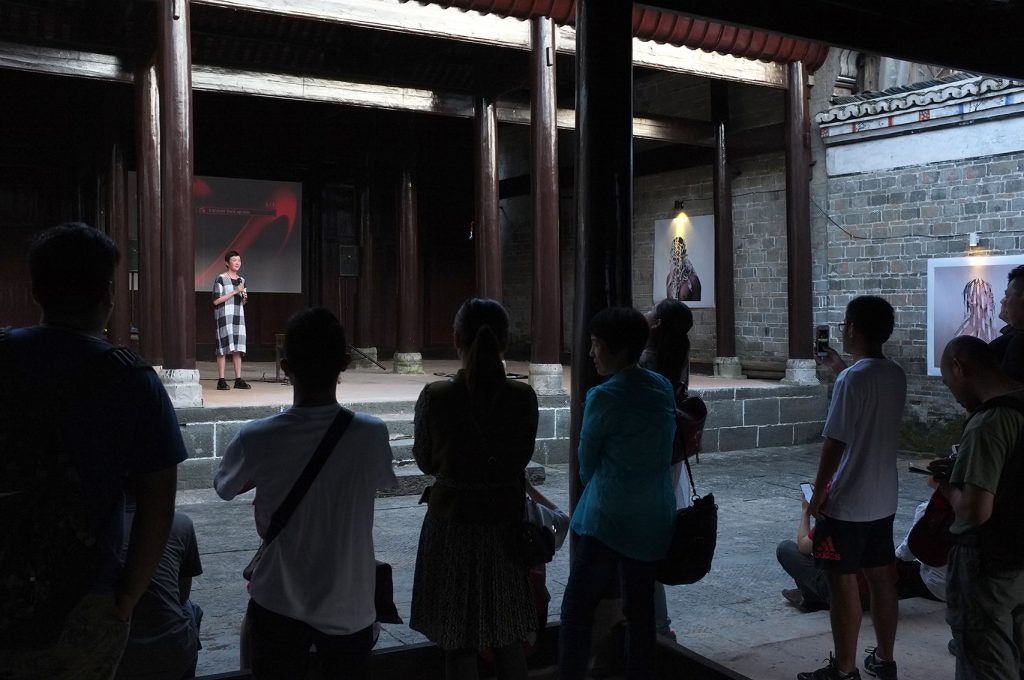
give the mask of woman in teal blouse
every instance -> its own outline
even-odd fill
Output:
[[[572,516],[571,529],[578,535],[568,581],[563,598],[560,649],[560,664],[562,680],[583,680],[589,659],[594,609],[617,577],[620,583],[629,630],[626,669],[627,680],[652,677],[655,639],[653,589],[657,561],[664,556],[671,539],[676,504],[670,478],[671,449],[675,426],[675,400],[670,382],[662,376],[636,365],[648,337],[648,324],[641,313],[631,308],[608,308],[595,316],[591,324],[591,354],[599,375],[609,378],[587,393],[578,453],[580,476],[585,488]]]

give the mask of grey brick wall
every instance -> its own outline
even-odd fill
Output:
[[[734,166],[738,173],[733,180],[735,264],[737,271],[737,353],[745,359],[787,358],[784,157],[779,153],[742,161]],[[713,210],[712,176],[710,166],[639,178],[634,182],[633,301],[642,310],[652,305],[653,267],[653,225],[656,220],[674,217],[673,201],[683,199],[690,214],[711,214]],[[532,225],[530,198],[525,196],[500,201],[503,245],[504,301],[511,315],[510,346],[512,357],[525,357],[529,351],[532,286]],[[709,80],[675,74],[653,74],[636,81],[633,107],[637,115],[665,115],[697,120],[710,119]],[[783,121],[783,93],[772,89],[731,84],[729,96],[733,127],[739,130]],[[562,330],[564,352],[571,350],[573,320],[575,219],[572,189],[562,189],[560,211]],[[529,174],[529,129],[524,126],[501,126],[499,130],[500,176],[504,178]],[[694,357],[699,361],[710,361],[715,355],[715,310],[695,310],[695,327],[692,334]],[[559,137],[559,154],[567,159],[575,153],[574,133],[562,131]]]
[[[770,154],[740,161],[736,165],[737,175],[732,181],[737,353],[742,359],[774,359],[784,361],[788,356],[785,172],[784,157],[780,154]],[[713,214],[712,168],[704,167],[639,178],[634,186],[634,304],[643,310],[651,306],[653,285],[654,221],[675,217],[674,200],[684,200],[686,212],[692,215]],[[691,335],[694,359],[709,362],[715,355],[715,317],[713,309],[694,309],[695,325]]]
[[[1018,254],[1024,244],[1024,154],[1019,153],[832,178],[828,181],[827,216],[827,253],[825,306],[830,323],[839,323],[846,303],[857,294],[878,294],[889,300],[897,310],[897,327],[887,347],[888,353],[906,368],[909,384],[907,420],[928,426],[946,422],[962,413],[938,378],[927,376],[925,361],[927,342],[927,273],[928,259],[968,255],[968,233],[982,231],[984,255]]]

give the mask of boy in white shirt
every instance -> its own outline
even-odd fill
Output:
[[[862,569],[869,588],[877,644],[863,661],[866,672],[884,680],[898,679],[893,653],[898,611],[898,596],[893,573],[893,521],[897,505],[898,480],[896,462],[899,429],[906,396],[906,378],[901,366],[883,356],[882,347],[893,331],[895,315],[890,303],[877,296],[860,296],[848,304],[842,330],[843,345],[855,361],[848,367],[832,348],[818,359],[838,373],[823,433],[824,440],[809,511],[817,518],[813,552],[817,564],[827,572],[831,599],[830,618],[836,654],[825,668],[797,675],[798,680],[847,680],[860,678],[855,658],[862,613],[855,573]]]

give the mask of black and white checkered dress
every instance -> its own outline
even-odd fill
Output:
[[[243,304],[240,296],[233,296],[220,305],[215,306],[215,319],[217,335],[216,355],[220,356],[236,352],[246,353],[246,331]],[[240,277],[236,280],[231,279],[228,275],[224,274],[217,277],[213,287],[213,296],[215,300],[245,285],[244,278]]]

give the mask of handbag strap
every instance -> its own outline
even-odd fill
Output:
[[[695,485],[691,467],[688,458],[684,457],[683,461],[684,461],[688,475],[692,492],[692,498],[695,499],[699,498]]]
[[[265,545],[271,543],[285,526],[338,442],[354,418],[354,413],[342,407],[325,433],[313,455],[284,500],[272,516],[269,529],[264,540]]]

